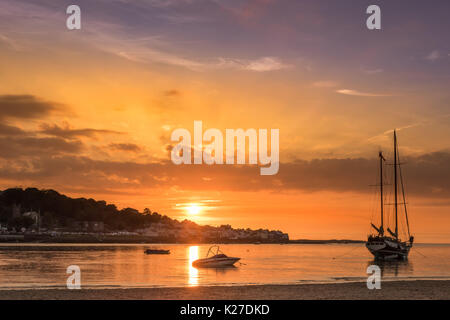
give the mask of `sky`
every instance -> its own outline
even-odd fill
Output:
[[[50,188],[73,197],[89,197],[114,203],[121,207],[147,208],[177,219],[189,219],[201,224],[277,229],[288,232],[291,238],[341,238],[364,239],[370,231],[371,217],[379,210],[372,185],[376,183],[378,150],[383,150],[387,157],[392,156],[392,129],[397,129],[407,191],[411,229],[418,242],[450,242],[450,18],[450,3],[445,0],[425,1],[301,0],[172,0],[52,1],[0,0],[0,188],[27,187]],[[179,127],[192,131],[194,120],[202,120],[204,129],[280,129],[280,167],[277,175],[261,176],[256,165],[175,165],[170,161],[171,132]],[[66,7],[76,3],[81,9],[81,30],[67,30]],[[376,2],[381,8],[381,30],[368,30],[366,8]]]

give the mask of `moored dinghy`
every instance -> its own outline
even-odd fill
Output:
[[[210,247],[207,253],[206,258],[199,259],[194,261],[192,265],[197,268],[215,268],[230,267],[232,266],[241,259],[237,257],[229,257],[222,252],[220,250],[219,246],[215,245]]]

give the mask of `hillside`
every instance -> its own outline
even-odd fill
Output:
[[[104,201],[82,198],[74,199],[61,194],[54,190],[41,190],[34,188],[11,188],[0,192],[0,231],[5,239],[19,240],[24,237],[19,234],[28,235],[23,239],[30,239],[31,234],[36,241],[43,240],[39,237],[36,239],[35,235],[56,235],[73,242],[92,241],[93,236],[95,240],[101,235],[103,241],[115,242],[121,236],[127,237],[126,241],[142,241],[150,239],[154,241],[169,242],[190,242],[194,241],[215,242],[221,241],[236,242],[285,242],[289,240],[289,236],[285,232],[263,229],[254,230],[248,229],[234,229],[228,224],[217,227],[207,225],[201,226],[189,220],[179,221],[160,214],[147,208],[140,212],[133,208],[125,208],[120,210],[113,204],[108,204]],[[80,233],[90,237],[83,236],[84,241],[79,237]],[[134,239],[128,239],[131,235]]]

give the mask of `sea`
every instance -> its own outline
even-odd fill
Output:
[[[79,267],[81,288],[132,288],[155,287],[224,286],[276,284],[331,283],[366,281],[368,276],[367,269],[374,264],[379,266],[383,281],[402,280],[437,280],[450,279],[450,244],[417,244],[412,248],[408,261],[388,262],[381,263],[374,260],[363,244],[225,244],[220,246],[220,250],[229,256],[242,258],[234,267],[217,269],[197,269],[192,266],[192,262],[205,256],[210,245],[200,244],[61,244],[0,244],[0,289],[34,289],[67,288],[67,281],[74,266]],[[170,249],[170,255],[148,255],[143,252],[148,248],[163,249]]]

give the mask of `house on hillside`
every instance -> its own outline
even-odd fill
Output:
[[[93,232],[103,232],[104,230],[104,222],[100,221],[74,221],[71,225],[72,228],[78,230],[76,231]]]

